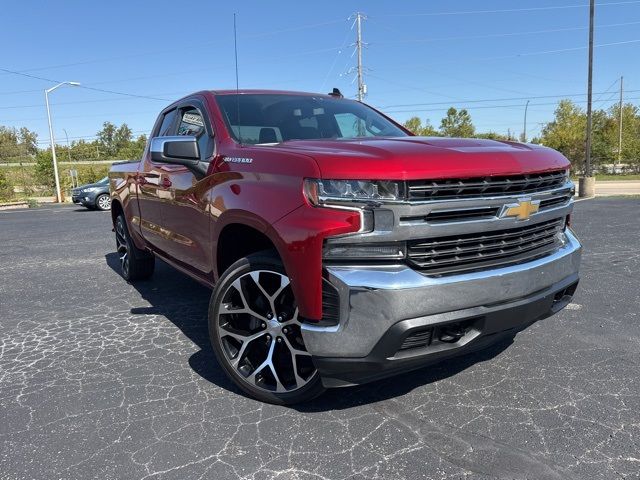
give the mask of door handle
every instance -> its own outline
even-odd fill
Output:
[[[171,183],[170,179],[165,177],[162,181],[162,185],[164,188],[168,188],[172,186],[172,181]]]

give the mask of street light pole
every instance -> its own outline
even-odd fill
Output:
[[[68,159],[69,163],[71,161],[70,150],[70,146],[68,134],[66,130],[66,129],[63,128],[63,131],[65,134],[67,146]]]
[[[530,100],[527,100],[525,107],[524,116],[523,136],[523,143],[527,143],[527,115],[528,107]]]
[[[55,148],[55,143],[52,125],[48,95],[56,89],[64,85],[74,86],[78,86],[81,84],[77,82],[70,82],[66,81],[58,84],[53,87],[44,90],[49,130],[53,164],[55,182],[56,186],[56,199],[57,203],[61,203],[62,199],[60,185]]]

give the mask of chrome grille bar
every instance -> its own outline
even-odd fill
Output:
[[[408,261],[418,269],[427,273],[459,273],[463,271],[470,271],[506,263],[525,261],[537,256],[546,254],[558,247],[558,241],[556,235],[564,226],[564,217],[537,224],[493,232],[489,234],[476,234],[430,239],[426,241],[416,240],[408,242]]]
[[[408,197],[410,201],[441,200],[490,196],[515,195],[530,194],[563,186],[567,181],[566,171],[561,171],[512,176],[437,180],[416,180],[408,182]]]

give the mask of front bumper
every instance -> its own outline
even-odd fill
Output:
[[[337,386],[363,383],[481,348],[498,339],[501,333],[513,334],[537,320],[555,313],[568,304],[578,281],[581,245],[571,231],[566,229],[566,244],[552,254],[530,262],[485,271],[440,277],[426,276],[403,265],[368,267],[327,267],[328,281],[337,288],[340,299],[339,325],[326,327],[304,324],[302,330],[304,341],[326,386]],[[429,331],[433,337],[446,325],[457,325],[465,329],[465,335],[454,343],[439,342],[436,337],[429,345],[401,350],[404,341],[412,334]]]
[[[86,207],[91,207],[95,206],[97,197],[100,192],[85,192],[78,195],[78,202],[75,201],[72,196],[74,203],[79,203]]]

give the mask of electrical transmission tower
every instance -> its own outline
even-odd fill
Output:
[[[362,42],[362,21],[366,20],[366,16],[360,12],[357,12],[348,19],[355,18],[357,33],[356,41],[355,45],[357,54],[357,76],[358,90],[357,97],[358,101],[362,101],[367,93],[367,88],[364,82],[362,58],[362,48],[367,44]]]

